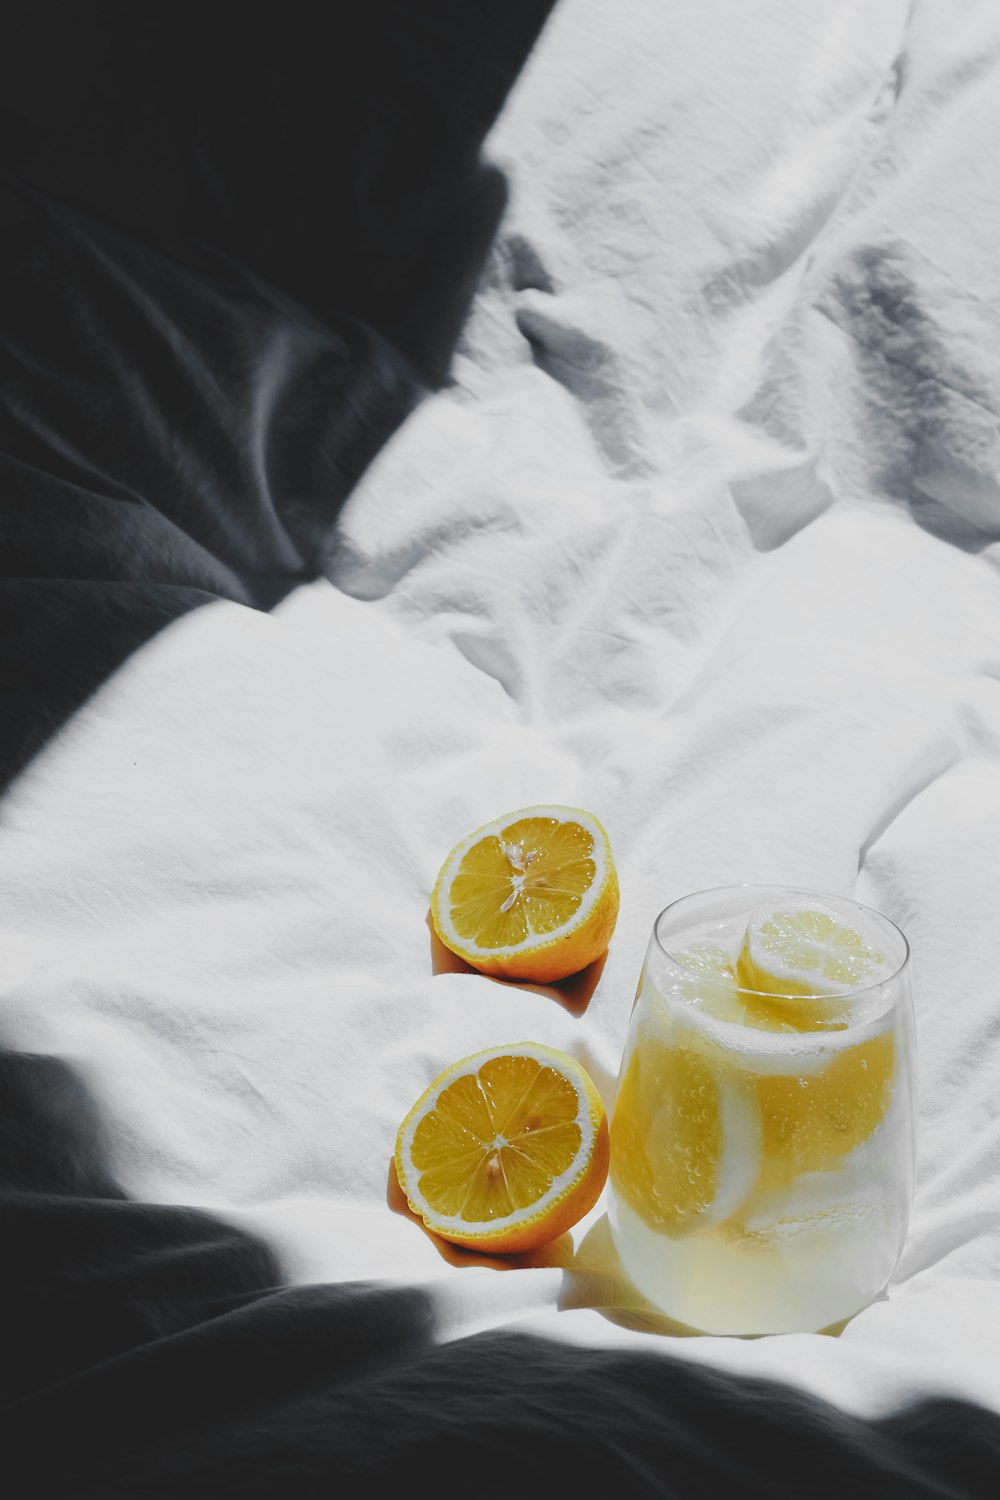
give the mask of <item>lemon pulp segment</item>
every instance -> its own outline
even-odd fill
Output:
[[[834,1168],[874,1133],[886,1114],[892,1095],[895,1067],[895,1039],[890,1030],[856,1046],[839,1050],[822,1070],[802,1076],[768,1075],[756,1079],[762,1124],[766,1185],[805,1173]]]
[[[567,1077],[529,1057],[506,1055],[484,1063],[477,1073],[460,1076],[440,1093],[433,1110],[418,1122],[410,1150],[412,1163],[419,1174],[419,1193],[435,1213],[479,1224],[506,1217],[537,1202],[570,1167],[582,1146],[578,1092]]]
[[[435,931],[444,945],[482,972],[501,978],[548,983],[581,971],[607,950],[619,910],[618,878],[607,834],[595,815],[577,808],[546,805],[519,809],[472,832],[452,849],[439,871],[431,898],[431,916]]]
[[[542,817],[527,817],[506,827],[501,835],[489,834],[467,850],[452,881],[450,895],[451,919],[458,936],[488,950],[518,944],[530,936],[550,933],[574,917],[596,876],[593,836],[581,824]]]

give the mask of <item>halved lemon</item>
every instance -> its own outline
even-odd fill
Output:
[[[399,1127],[395,1145],[396,1174],[411,1208],[432,1231],[451,1242],[494,1253],[523,1251],[548,1243],[577,1223],[598,1202],[608,1171],[608,1123],[601,1097],[586,1070],[567,1054],[541,1044],[523,1043],[480,1051],[447,1067],[416,1101]]]
[[[619,907],[619,887],[609,839],[599,820],[588,811],[557,805],[541,805],[513,811],[472,832],[455,846],[441,867],[432,895],[431,916],[436,932],[445,946],[482,972],[499,977],[549,983],[580,971],[606,951],[616,923]]]

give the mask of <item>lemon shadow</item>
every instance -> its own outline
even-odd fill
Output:
[[[567,1233],[533,1250],[503,1255],[483,1252],[449,1242],[428,1228],[420,1217],[411,1209],[399,1182],[394,1159],[390,1159],[387,1178],[386,1203],[392,1211],[413,1222],[429,1240],[443,1260],[455,1267],[483,1267],[498,1270],[557,1268],[565,1270],[573,1262],[573,1244],[571,1235]]]
[[[700,1336],[701,1332],[671,1318],[646,1299],[630,1280],[619,1258],[611,1233],[607,1214],[603,1212],[590,1228],[577,1247],[570,1265],[565,1268],[559,1302],[560,1310],[590,1309],[598,1312],[609,1321],[630,1330],[672,1337]]]
[[[671,1337],[720,1337],[677,1321],[652,1304],[633,1284],[622,1264],[613,1240],[607,1213],[603,1213],[594,1223],[578,1246],[570,1264],[564,1268],[563,1286],[559,1299],[560,1310],[590,1308],[617,1325],[631,1330]],[[853,1320],[854,1315],[815,1331],[815,1336],[838,1337]],[[749,1341],[776,1336],[767,1334],[735,1334],[724,1336]]]
[[[426,920],[430,936],[430,953],[432,974],[455,973],[477,974],[501,986],[532,991],[556,1002],[576,1017],[580,1017],[586,1012],[602,974],[607,960],[607,950],[585,968],[561,980],[548,984],[539,984],[523,981],[510,980],[483,974],[452,951],[442,942],[434,927],[429,909]]]

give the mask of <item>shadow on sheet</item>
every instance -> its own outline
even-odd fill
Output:
[[[234,1495],[297,1500],[348,1482],[379,1494],[431,1480],[485,1496],[565,1493],[692,1497],[726,1493],[939,1497],[993,1496],[1000,1465],[1000,1420],[957,1399],[926,1401],[876,1422],[860,1421],[790,1388],[660,1357],[566,1346],[502,1329],[437,1345],[432,1300],[418,1289],[359,1284],[282,1287],[280,1266],[264,1243],[202,1211],[129,1201],[109,1176],[107,1144],[98,1108],[73,1067],[57,1058],[0,1052],[0,1313],[4,1330],[2,1442],[7,1475],[31,1476],[27,1493],[73,1499]]]
[[[503,181],[477,155],[483,136],[547,13],[548,0],[472,6],[372,3],[332,49],[310,34],[316,13],[294,4],[238,8],[173,4],[68,6],[47,0],[12,16],[0,65],[0,471],[4,498],[0,524],[0,786],[5,786],[114,669],[161,627],[217,597],[266,610],[319,569],[339,507],[361,473],[424,391],[440,383],[504,200]],[[960,1401],[930,1402],[876,1424],[853,1420],[797,1392],[660,1358],[568,1348],[504,1331],[437,1345],[432,1304],[422,1291],[363,1285],[288,1287],[268,1246],[203,1211],[129,1201],[111,1178],[99,1110],[69,1061],[0,1053],[0,1292],[4,1345],[1,1423],[5,1475],[26,1494],[81,1500],[103,1497],[328,1495],[334,1483],[376,1493],[432,1480],[484,1496],[612,1489],[618,1496],[811,1493],[992,1496],[1000,1463],[996,1418]],[[560,997],[578,1011],[587,994]]]
[[[81,7],[43,0],[6,17],[0,72],[0,790],[131,653],[172,620],[215,598],[270,610],[291,588],[320,574],[339,508],[363,471],[424,393],[445,383],[453,348],[506,200],[505,179],[481,154],[482,142],[550,8],[551,0],[416,8],[387,0],[325,16],[322,8],[254,0],[237,8],[157,0],[139,7],[116,0]]]

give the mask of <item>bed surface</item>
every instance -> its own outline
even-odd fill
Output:
[[[1000,22],[989,3],[676,3],[563,0],[550,17],[485,144],[510,193],[444,385],[424,398],[381,448],[322,539],[323,576],[288,591],[270,611],[212,595],[140,644],[66,721],[8,787],[0,812],[0,932],[7,970],[0,1023],[13,1054],[58,1059],[95,1106],[93,1152],[117,1190],[153,1215],[189,1208],[254,1250],[253,1303],[300,1298],[300,1329],[316,1299],[339,1330],[323,1356],[288,1345],[287,1366],[338,1372],[342,1422],[382,1422],[330,1469],[368,1476],[419,1451],[420,1422],[480,1373],[517,1365],[521,1376],[492,1388],[498,1431],[469,1450],[501,1453],[527,1399],[587,1412],[595,1475],[618,1444],[636,1455],[635,1412],[647,1423],[646,1467],[623,1458],[623,1493],[700,1494],[750,1411],[774,1421],[746,1493],[782,1493],[764,1455],[785,1447],[783,1483],[804,1483],[818,1452],[862,1493],[986,1495],[989,1471],[965,1463],[1000,1414],[1000,1020],[998,1014],[1000,847],[1000,263],[997,259]],[[889,1293],[834,1337],[686,1338],[664,1333],[617,1266],[601,1201],[568,1238],[505,1264],[444,1247],[401,1210],[388,1170],[398,1121],[443,1066],[482,1047],[530,1039],[561,1047],[586,1064],[608,1105],[652,917],[675,896],[735,881],[773,881],[856,896],[898,921],[912,944],[920,1072],[919,1171],[910,1237]],[[442,858],[465,832],[511,808],[547,801],[590,807],[608,828],[621,880],[622,914],[601,970],[552,989],[498,983],[449,963],[427,926],[430,891]],[[70,1409],[83,1371],[25,1397],[28,1426]],[[825,1402],[810,1458],[789,1435]],[[630,1420],[610,1392],[638,1370]],[[864,1423],[905,1423],[884,1449]],[[138,1467],[148,1494],[170,1493],[168,1479]],[[535,1364],[518,1360],[520,1338],[545,1341]],[[114,1353],[98,1378],[126,1390]],[[571,1369],[595,1398],[574,1409]],[[702,1393],[683,1426],[684,1390]]]

